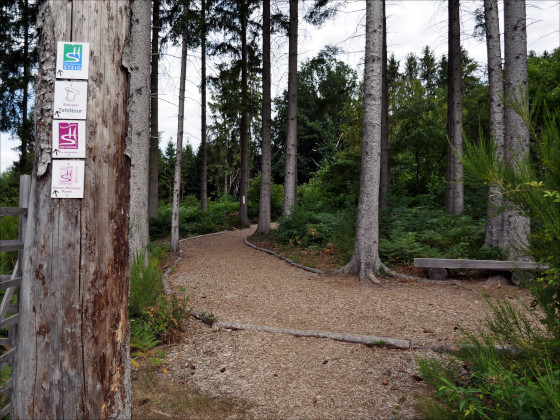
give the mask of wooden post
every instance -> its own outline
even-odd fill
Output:
[[[129,255],[128,238],[130,161],[125,155],[128,122],[126,113],[129,90],[127,70],[122,62],[130,31],[130,3],[122,0],[42,0],[37,25],[41,35],[39,49],[41,55],[36,88],[35,118],[36,148],[23,263],[23,276],[20,297],[21,312],[15,368],[12,417],[17,418],[130,418],[129,329],[127,315],[129,276],[128,267]],[[57,41],[89,42],[90,51],[86,129],[87,133],[83,199],[65,199],[51,198],[51,142]]]
[[[29,199],[31,184],[31,175],[20,175],[19,202],[19,207],[27,209],[29,204]],[[27,214],[19,214],[18,239],[23,242],[25,236],[27,220]],[[12,325],[8,331],[9,343],[9,347],[12,348],[16,347],[17,331],[17,324]],[[19,263],[14,277],[22,277],[22,267]],[[19,296],[15,303],[14,313],[19,313]],[[18,250],[18,261],[23,261],[23,250]]]

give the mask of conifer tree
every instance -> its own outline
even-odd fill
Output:
[[[0,35],[0,131],[10,132],[13,136],[21,139],[19,148],[20,156],[17,168],[19,173],[30,173],[32,162],[30,158],[34,144],[33,123],[29,115],[30,99],[30,91],[33,80],[33,73],[38,61],[37,40],[35,34],[35,21],[38,9],[38,2],[33,0],[16,0],[2,3],[0,7],[0,20],[1,24]]]

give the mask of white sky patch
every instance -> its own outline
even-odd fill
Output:
[[[1,131],[0,136],[0,174],[6,170],[15,162],[20,159],[17,151],[11,150],[19,145],[19,139],[11,139],[10,134]]]

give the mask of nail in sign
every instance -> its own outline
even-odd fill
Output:
[[[54,119],[86,119],[87,103],[87,81],[56,81],[55,84],[54,111]]]
[[[87,80],[88,78],[89,64],[89,43],[84,43],[57,42],[57,54],[56,77],[64,79],[80,79]]]
[[[84,120],[53,120],[53,135],[52,154],[53,158],[85,158],[86,125]]]
[[[85,160],[52,160],[52,173],[51,198],[83,198],[84,194],[84,180]]]

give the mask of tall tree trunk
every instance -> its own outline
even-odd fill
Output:
[[[354,253],[349,263],[340,270],[346,273],[358,276],[361,282],[371,282],[379,284],[377,277],[381,264],[378,251],[379,226],[378,221],[381,135],[382,103],[382,53],[383,35],[382,2],[375,0],[367,0],[366,5],[366,34],[364,110],[361,176]]]
[[[504,117],[502,64],[500,38],[498,4],[497,0],[484,0],[484,6],[487,48],[489,84],[490,118],[490,124],[491,134],[496,148],[497,154],[496,159],[503,160],[504,148]],[[504,204],[500,194],[495,185],[489,186],[488,207],[488,213],[486,225],[485,245],[498,246],[503,222],[503,214],[499,213],[499,209]]]
[[[505,148],[504,159],[512,168],[517,169],[517,161],[522,161],[529,157],[529,131],[521,116],[511,107],[514,102],[523,113],[528,114],[528,75],[527,52],[526,19],[525,0],[505,0],[504,5],[504,21],[505,25],[504,36],[505,58],[505,98],[506,102],[505,113]],[[530,224],[529,218],[521,215],[519,211],[513,209],[505,212],[499,244],[501,248],[506,250],[512,259],[519,257],[529,244]]]
[[[22,286],[19,297],[21,306],[18,345],[14,371],[13,418],[131,418],[131,395],[129,361],[129,328],[127,316],[129,285],[129,250],[128,246],[130,161],[125,154],[128,122],[127,107],[129,92],[128,75],[123,62],[123,53],[131,28],[129,2],[120,0],[74,1],[70,3],[53,0],[43,0],[38,17],[40,32],[40,66],[36,89],[36,146],[24,257]],[[85,191],[82,199],[51,199],[51,147],[57,40],[89,42],[90,46],[87,117],[87,147],[84,180]]]
[[[447,129],[450,145],[447,146],[446,209],[454,215],[458,215],[462,214],[464,207],[464,198],[462,178],[463,174],[463,169],[462,165],[457,158],[455,154],[462,154],[463,145],[462,132],[462,118],[461,65],[460,24],[459,0],[448,0],[449,24],[448,51],[448,100]]]
[[[381,164],[380,187],[380,195],[379,199],[380,205],[380,209],[387,209],[387,203],[389,179],[389,145],[388,136],[389,132],[388,127],[388,112],[389,108],[388,99],[387,61],[387,51],[386,2],[383,0],[383,45],[382,68],[382,114],[381,127],[382,131],[381,138]]]
[[[132,262],[135,256],[147,256],[147,246],[149,239],[149,208],[150,134],[150,28],[151,6],[150,2],[142,0],[132,0],[132,17],[130,63],[130,91],[129,104],[130,144],[127,148],[127,152],[131,159],[130,190],[130,216],[129,235],[130,261]]]
[[[203,211],[207,210],[207,127],[206,104],[207,100],[206,65],[206,37],[207,33],[206,20],[206,0],[201,0],[201,83],[201,133],[200,156],[201,160],[200,169],[200,194],[201,208]]]
[[[284,203],[283,214],[288,216],[295,205],[297,201],[297,51],[298,29],[298,0],[290,0],[289,39],[288,87],[287,132],[285,156],[284,198]]]
[[[151,54],[151,70],[150,87],[151,91],[150,110],[150,155],[149,168],[150,172],[149,177],[149,217],[158,218],[158,192],[159,182],[158,178],[159,164],[159,152],[158,97],[159,93],[158,89],[159,75],[158,71],[159,55],[159,32],[161,28],[160,9],[160,0],[153,0],[152,27]]]
[[[179,207],[181,176],[182,158],[183,138],[184,116],[185,89],[186,77],[188,30],[184,22],[182,39],[181,62],[179,98],[178,122],[176,154],[173,190],[172,218],[171,223],[171,234],[170,249],[173,253],[179,250]],[[183,18],[186,20],[187,12],[186,5]]]
[[[262,114],[262,143],[260,200],[258,224],[256,234],[266,234],[270,232],[271,212],[271,74],[270,27],[270,0],[263,0],[263,68],[262,81],[263,85]]]
[[[244,6],[242,9],[241,24],[242,50],[242,78],[241,82],[242,94],[242,98],[240,126],[240,152],[241,156],[240,181],[240,189],[239,193],[240,203],[240,210],[239,214],[241,226],[245,227],[249,225],[247,201],[247,195],[249,183],[249,140],[250,142],[249,127],[248,98],[248,63],[247,40],[247,12],[246,2],[243,2]]]
[[[28,164],[27,160],[28,138],[31,134],[28,119],[28,112],[27,108],[28,104],[28,94],[30,70],[29,61],[29,9],[28,0],[25,0],[22,14],[24,30],[24,55],[23,59],[24,63],[22,105],[21,107],[22,111],[22,123],[20,131],[21,145],[21,152],[19,166],[20,175],[26,173]]]

